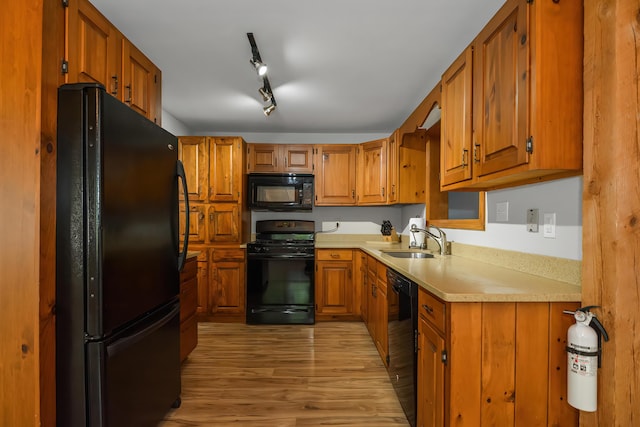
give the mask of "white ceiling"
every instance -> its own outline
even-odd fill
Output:
[[[505,0],[158,0],[90,0],[94,5],[163,71],[162,97],[163,109],[180,121],[194,134],[203,132],[254,133],[390,133],[400,125],[438,82],[442,73],[470,42]],[[268,117],[262,113],[263,102],[257,90],[262,85],[249,61],[252,55],[246,32],[253,32],[262,58],[269,68],[269,78],[277,103],[277,110]]]

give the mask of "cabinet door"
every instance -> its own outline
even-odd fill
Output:
[[[239,229],[240,231],[240,217],[238,204],[234,203],[216,203],[210,205],[208,211],[208,238],[209,242],[214,243],[224,242],[226,243],[239,242],[240,238]]]
[[[189,244],[200,244],[205,243],[206,236],[205,225],[205,212],[206,206],[202,205],[190,205],[189,218],[189,228],[188,232],[189,240]],[[184,230],[185,224],[185,207],[184,203],[180,203],[180,214],[179,218],[180,222],[180,230]]]
[[[444,341],[422,316],[418,322],[419,333],[418,352],[418,402],[417,423],[418,427],[444,427],[444,364],[442,360],[442,356],[444,349]]]
[[[283,160],[283,171],[293,173],[313,173],[313,145],[281,145],[281,156]]]
[[[248,160],[248,173],[274,173],[279,171],[279,166],[278,162],[279,154],[279,146],[275,144],[260,144],[253,143],[247,144]]]
[[[384,204],[386,201],[387,156],[386,158],[387,139],[382,139],[361,144],[359,147],[358,160],[359,158],[358,166],[357,205],[372,204]]]
[[[77,0],[69,2],[66,26],[68,59],[68,72],[65,78],[65,83],[93,82],[102,84],[108,93],[120,98],[121,89],[119,79],[121,79],[121,60],[118,54],[119,48],[117,39],[119,34],[116,28],[86,0]]]
[[[317,261],[316,292],[315,290],[317,310],[315,311],[319,314],[345,315],[353,313],[352,303],[353,297],[352,262],[338,261]]]
[[[218,260],[216,254],[217,249],[212,251],[211,273],[214,292],[210,299],[212,306],[212,313],[227,314],[235,314],[237,315],[245,313],[245,271],[244,250],[240,249],[224,249],[223,260]]]
[[[385,366],[388,366],[388,303],[386,289],[386,284],[382,279],[381,275],[378,273],[376,284],[375,300],[376,310],[375,342],[376,346]]]
[[[530,71],[528,62],[529,48],[527,17],[527,2],[523,0],[513,2],[502,8],[479,34],[474,42],[474,108],[476,139],[474,175],[480,177],[487,174],[515,167],[528,161],[527,145],[528,129],[527,109],[529,102]]]
[[[133,109],[157,124],[160,124],[160,111],[157,104],[160,97],[161,78],[159,69],[138,49],[127,39],[123,38],[122,42],[123,74],[122,100]]]
[[[210,286],[209,277],[209,255],[207,249],[202,249],[197,259],[198,266],[197,276],[198,274],[198,286],[197,305],[196,314],[205,314],[209,312],[209,290]]]
[[[388,143],[387,178],[387,203],[390,204],[398,203],[399,163],[399,149],[400,141],[398,141],[399,135],[400,133],[398,128],[388,139]]]
[[[321,206],[344,205],[356,205],[356,146],[352,145],[324,145],[322,146],[316,146],[315,163],[317,166],[315,173],[316,206]]]
[[[241,196],[241,186],[244,167],[241,160],[243,147],[241,138],[235,137],[208,137],[209,151],[209,201],[239,201]]]
[[[441,138],[441,156],[440,160],[441,180],[441,186],[445,188],[446,185],[471,179],[472,173],[472,94],[473,64],[473,47],[468,47],[445,72],[442,77]]]
[[[208,176],[209,170],[208,164],[209,160],[206,137],[192,136],[184,136],[179,137],[178,152],[178,158],[183,162],[188,186],[189,196],[189,200],[203,202],[207,202],[209,182]],[[182,193],[179,193],[180,200],[184,199]]]

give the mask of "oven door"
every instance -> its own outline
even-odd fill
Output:
[[[275,255],[247,253],[247,311],[246,320],[248,324],[315,324],[314,278],[314,255],[287,255],[283,254]]]

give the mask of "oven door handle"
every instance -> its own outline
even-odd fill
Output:
[[[247,259],[255,260],[272,259],[304,259],[313,260],[315,255],[311,254],[255,254],[247,253]]]

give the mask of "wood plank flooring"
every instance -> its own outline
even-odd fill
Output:
[[[357,322],[323,322],[312,326],[302,325],[253,325],[222,323],[199,323],[199,344],[182,366],[182,406],[170,412],[160,426],[165,427],[189,426],[272,426],[283,427],[316,426],[343,426],[408,427],[408,423],[388,378],[387,372],[363,323]]]

